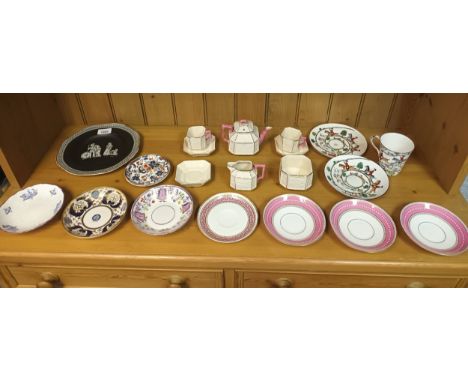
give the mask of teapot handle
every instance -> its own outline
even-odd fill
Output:
[[[266,165],[264,164],[254,164],[254,166],[257,171],[257,180],[259,180],[263,179],[265,175]],[[260,176],[259,174],[258,169],[261,168],[262,170],[262,172]]]
[[[225,142],[229,142],[229,136],[226,136],[225,132],[227,128],[230,131],[228,132],[232,132],[233,128],[233,125],[225,124],[223,124],[222,127],[222,138]]]

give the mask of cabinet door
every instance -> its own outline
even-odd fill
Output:
[[[38,266],[26,265],[28,266],[7,266],[8,270],[19,287],[193,287],[197,288],[210,287],[223,287],[223,270],[215,270],[168,269],[116,268],[101,268]]]
[[[350,288],[354,287],[361,288],[370,287],[375,288],[379,287],[386,288],[394,287],[398,288],[411,287],[455,287],[460,280],[456,278],[447,278],[408,276],[387,276],[347,275],[280,272],[250,271],[237,271],[237,281],[239,287],[250,288],[285,287],[291,287],[306,288],[310,287],[321,288],[332,288],[343,287]]]

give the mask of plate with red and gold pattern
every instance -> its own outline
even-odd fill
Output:
[[[223,243],[231,243],[240,241],[251,235],[255,229],[258,223],[258,212],[254,204],[246,197],[240,194],[227,192],[229,193],[220,193],[213,196],[206,200],[201,206],[198,212],[197,221],[199,228],[204,235],[212,240]]]

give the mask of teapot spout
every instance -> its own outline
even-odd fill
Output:
[[[272,128],[271,126],[268,126],[264,128],[261,132],[259,138],[259,142],[262,143],[266,137],[268,133]]]

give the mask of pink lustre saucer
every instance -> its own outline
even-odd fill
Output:
[[[331,227],[339,239],[349,247],[366,252],[374,253],[383,251],[387,249],[394,243],[397,234],[395,225],[392,219],[388,213],[378,206],[368,201],[353,199],[340,201],[333,206],[329,216]]]
[[[198,212],[197,221],[199,228],[203,234],[212,240],[223,243],[231,243],[240,241],[246,238],[252,234],[256,227],[258,222],[258,213],[256,207],[249,199],[242,195],[228,192],[229,193],[220,193],[211,197],[202,204]]]
[[[468,244],[468,233],[467,228],[461,219],[450,211],[443,207],[435,204],[424,202],[415,202],[405,206],[401,212],[400,217],[400,221],[403,228],[406,233],[416,244],[425,249],[436,254],[448,256],[453,256],[461,254],[467,250]]]
[[[137,229],[147,234],[154,235],[165,235],[176,231],[184,226],[189,220],[192,215],[194,207],[192,197],[188,191],[181,187],[173,185],[161,185],[152,188],[141,194],[135,201],[131,210],[131,218],[133,223]]]
[[[279,241],[285,244],[296,246],[303,246],[311,244],[320,239],[324,232],[326,225],[326,221],[325,216],[321,208],[314,202],[305,196],[293,194],[285,194],[276,197],[269,201],[264,210],[263,215],[263,221],[269,233]]]

